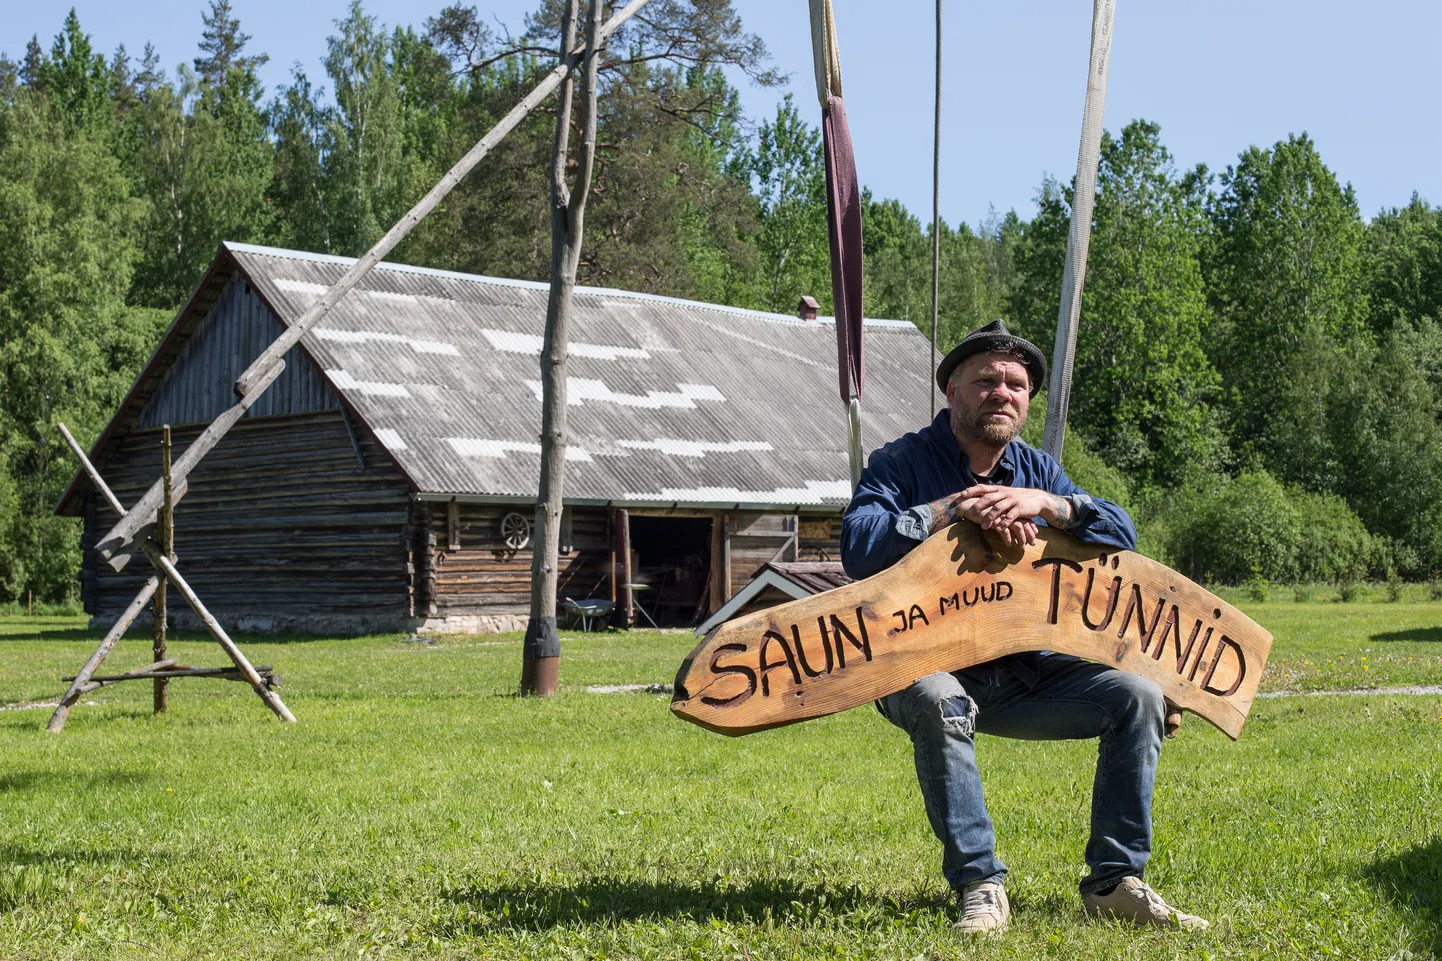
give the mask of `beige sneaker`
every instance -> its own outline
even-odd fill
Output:
[[[1006,927],[1009,917],[1009,902],[1002,883],[987,881],[966,886],[961,892],[961,916],[953,927],[963,934],[982,935],[1001,932]]]
[[[1084,911],[1088,916],[1123,920],[1139,926],[1151,925],[1188,930],[1199,930],[1207,928],[1210,923],[1202,918],[1184,913],[1171,907],[1148,885],[1139,878],[1128,875],[1108,895],[1090,894],[1082,896]]]

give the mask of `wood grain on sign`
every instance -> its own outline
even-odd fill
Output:
[[[1240,611],[1163,565],[1138,554],[1083,543],[1063,532],[1044,527],[1032,547],[1007,547],[968,521],[936,534],[887,571],[846,586],[729,621],[712,630],[680,666],[671,708],[678,716],[720,733],[736,736],[838,712],[890,694],[933,672],[958,670],[1010,654],[1040,649],[1065,653],[1151,677],[1173,703],[1204,718],[1235,740],[1245,724],[1272,642],[1272,636]]]

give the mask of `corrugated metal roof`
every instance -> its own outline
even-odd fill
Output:
[[[614,290],[577,287],[570,335],[567,501],[652,505],[835,508],[848,500],[845,418],[837,394],[835,335],[832,323]],[[539,481],[540,359],[548,285],[382,263],[304,338],[301,347],[422,494],[533,499]],[[870,321],[867,327],[867,392],[862,405],[863,439],[868,450],[926,423],[928,347],[923,335],[908,322]],[[355,262],[351,259],[232,243],[224,251],[283,323],[290,324]]]

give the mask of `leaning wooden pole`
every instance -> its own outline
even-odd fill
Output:
[[[541,360],[542,398],[541,462],[536,516],[536,541],[533,547],[530,616],[524,643],[521,695],[549,696],[557,692],[560,649],[556,615],[559,574],[559,535],[563,504],[564,470],[567,441],[567,396],[566,365],[574,289],[583,239],[584,215],[593,173],[597,120],[597,60],[601,49],[600,24],[601,0],[589,0],[579,120],[582,141],[574,184],[567,186],[573,84],[569,78],[563,83],[558,101],[550,187],[552,250],[550,288]],[[562,19],[566,48],[574,43],[580,0],[569,0]]]
[[[539,84],[466,153],[456,165],[315,303],[250,364],[237,380],[234,389],[241,402],[220,417],[190,445],[174,466],[174,499],[177,503],[186,493],[186,477],[278,375],[285,354],[389,253],[498,143],[551,94],[585,57],[585,49],[573,49]],[[95,546],[115,571],[122,570],[133,554],[129,546],[153,526],[164,494],[159,479],[121,520]],[[597,31],[598,45],[603,45],[610,36],[650,1],[634,0],[616,13]]]
[[[164,497],[163,480],[158,480],[130,512],[121,511],[121,519],[96,548],[116,572],[123,570],[135,553],[134,544],[153,535],[159,509]],[[283,361],[269,370],[256,389],[218,416],[185,451],[172,467],[172,499],[175,504],[188,492],[188,475],[198,464],[203,454],[212,449],[247,412],[268,386],[278,378],[285,366]],[[148,518],[140,519],[143,512],[148,514]]]
[[[88,688],[91,677],[111,651],[119,639],[139,615],[154,594],[159,584],[159,576],[151,576],[142,587],[140,591],[115,622],[72,682],[66,693],[61,699],[47,726],[47,733],[61,733],[71,710]]]
[[[1078,326],[1085,275],[1094,202],[1116,0],[1095,0],[1088,79],[1073,198],[1056,338],[1055,342],[1044,434],[1044,449],[1057,460],[1061,458],[1067,417]]]
[[[162,571],[190,606],[207,630],[231,659],[237,669],[262,700],[278,717],[290,723],[297,720],[276,693],[268,687],[259,673],[249,661],[169,560],[146,543],[146,552]]]

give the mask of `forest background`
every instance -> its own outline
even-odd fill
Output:
[[[1422,199],[1363,218],[1352,190],[1327,167],[1305,132],[1243,150],[1226,170],[1178,169],[1156,124],[1139,118],[1104,138],[1065,466],[1082,485],[1125,504],[1139,520],[1144,551],[1207,583],[1339,583],[1435,579],[1442,567],[1442,212]],[[74,602],[80,557],[78,524],[51,512],[74,467],[55,429],[64,420],[85,444],[95,438],[224,239],[351,256],[365,251],[553,62],[556,2],[544,0],[516,35],[490,28],[474,6],[450,5],[417,25],[386,27],[355,1],[326,42],[323,79],[294,68],[290,82],[267,94],[255,74],[263,62],[226,0],[209,0],[195,58],[168,73],[150,44],[139,54],[96,51],[73,10],[48,48],[33,37],[20,60],[0,59],[0,602]],[[761,40],[747,33],[726,0],[653,0],[654,19],[613,41],[603,83],[597,165],[579,282],[789,313],[802,293],[831,304],[821,151],[811,103],[784,100],[773,117],[745,117],[732,81],[780,85]],[[1044,178],[1029,221],[1012,212],[941,228],[941,344],[997,316],[1051,354],[1069,215],[1070,185]],[[504,278],[546,279],[550,246],[545,197],[551,118],[543,109],[514,132],[389,259]],[[866,194],[864,212],[867,315],[929,324],[931,228],[898,202]]]

